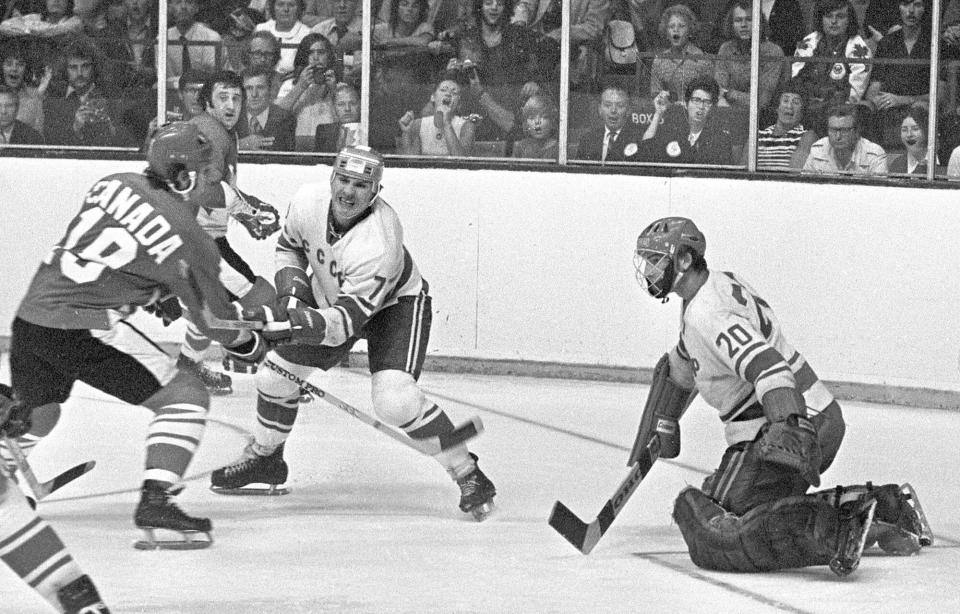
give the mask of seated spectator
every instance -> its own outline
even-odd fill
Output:
[[[571,89],[582,89],[591,86],[598,76],[599,64],[599,54],[597,50],[602,40],[606,25],[611,15],[610,0],[570,0],[570,15]],[[516,25],[525,25],[534,31],[536,42],[534,60],[537,64],[537,73],[532,77],[539,81],[555,81],[559,78],[557,72],[560,62],[561,14],[561,0],[519,0],[513,12],[512,22]]]
[[[929,68],[916,65],[877,62],[873,67],[872,78],[865,97],[874,106],[872,136],[883,146],[898,144],[902,116],[907,108],[916,104],[927,106],[929,102]],[[877,60],[907,59],[929,61],[931,49],[931,25],[926,16],[926,0],[899,0],[898,4],[901,28],[887,35],[880,41],[876,55]]]
[[[373,45],[380,48],[427,49],[428,45],[434,38],[433,24],[429,21],[428,11],[429,7],[428,0],[385,0],[384,5],[389,8],[388,20],[376,23],[373,33]]]
[[[363,145],[360,127],[360,105],[359,94],[351,85],[344,83],[338,83],[334,96],[334,104],[337,120],[337,124],[323,124],[318,126],[315,138],[316,143],[315,150],[319,152],[336,153],[348,146]]]
[[[654,114],[644,134],[640,149],[632,159],[642,161],[715,165],[731,165],[740,163],[742,148],[737,144],[729,130],[718,121],[714,110],[719,94],[718,86],[712,77],[701,77],[688,83],[682,104],[670,104],[668,92],[661,92],[654,100]]]
[[[203,0],[200,5],[200,9],[197,15],[197,21],[204,23],[226,38],[237,19],[243,17],[244,21],[250,20],[249,27],[245,23],[244,28],[252,30],[256,24],[266,21],[266,0]]]
[[[295,58],[293,74],[281,84],[276,104],[294,115],[297,121],[295,132],[295,151],[313,151],[317,127],[322,124],[337,123],[333,103],[333,96],[338,79],[334,66],[335,52],[331,43],[322,34],[310,33],[299,43]]]
[[[430,0],[430,6],[429,19],[433,26],[436,33],[436,40],[430,43],[431,48],[438,52],[446,50],[447,41],[455,41],[465,32],[476,25],[475,21],[474,0]],[[382,8],[381,13],[381,20],[385,20],[386,16]],[[521,3],[517,3],[517,10],[520,10]],[[517,25],[527,25],[526,21]]]
[[[312,30],[301,20],[305,7],[304,0],[270,0],[268,3],[270,19],[264,23],[258,24],[255,30],[269,32],[280,41],[282,48],[280,61],[275,69],[283,75],[291,73],[294,69],[294,62],[297,52],[297,46]]]
[[[296,119],[292,114],[273,103],[272,93],[274,73],[270,70],[258,69],[249,69],[242,76],[245,95],[244,110],[236,126],[240,150],[294,151]]]
[[[320,22],[312,28],[310,32],[322,34],[331,42],[340,54],[347,55],[360,49],[361,45],[362,15],[357,9],[360,0],[330,0],[333,7],[333,16]]]
[[[797,82],[790,81],[780,91],[776,123],[758,132],[757,139],[757,169],[767,171],[781,171],[798,170],[802,168],[811,147],[817,138],[816,133],[804,127],[802,122],[805,102],[802,89]]]
[[[558,160],[558,144],[557,131],[558,111],[555,103],[545,94],[535,94],[528,99],[521,111],[521,117],[526,137],[514,143],[511,157],[518,158],[530,158],[552,160]]]
[[[816,141],[812,146],[803,168],[803,172],[820,173],[833,173],[872,174],[883,175],[887,173],[887,155],[882,147],[860,136],[858,105],[842,104],[831,107],[827,113],[827,136]]]
[[[715,78],[720,89],[719,104],[748,110],[750,102],[751,47],[752,31],[752,0],[734,0],[725,16],[723,30],[726,40],[719,48],[715,74]],[[773,43],[765,40],[767,32],[766,21],[761,17],[760,65],[758,102],[760,110],[769,106],[784,72],[783,51]]]
[[[477,72],[485,85],[495,87],[512,84],[517,91],[522,84],[534,79],[534,75],[530,72],[530,56],[534,47],[534,40],[529,29],[509,23],[515,0],[478,0],[475,5],[475,26],[464,32],[458,40],[458,56],[461,61],[470,60],[477,68]]]
[[[29,70],[29,57],[26,47],[17,40],[11,40],[0,46],[0,83],[16,91],[19,96],[19,107],[17,119],[39,132],[43,131],[43,99],[49,86],[53,72],[51,66],[44,66],[43,71],[34,85],[34,71]]]
[[[154,89],[157,80],[155,49],[155,42],[157,38],[157,25],[156,21],[157,7],[156,0],[123,0],[124,11],[122,17],[105,20],[103,27],[98,29],[96,36],[96,43],[100,50],[100,55],[110,63],[110,67],[104,67],[116,89],[120,91]]]
[[[73,13],[73,0],[46,0],[38,13],[28,13],[9,18],[0,23],[0,36],[20,36],[53,37],[79,33],[83,26],[81,19]]]
[[[662,38],[669,41],[669,46],[657,54],[652,63],[650,79],[650,94],[655,97],[664,91],[668,92],[672,101],[682,101],[689,82],[707,77],[713,79],[715,70],[714,62],[703,55],[703,51],[691,42],[699,30],[700,24],[692,10],[684,4],[675,4],[666,8],[662,13],[659,24],[659,31]]]
[[[99,81],[99,64],[95,49],[87,40],[79,39],[69,44],[63,52],[65,63],[65,79],[52,83],[44,102],[44,139],[49,144],[93,146],[103,146],[120,145],[120,138],[114,118],[116,114],[115,105],[110,102],[104,87]]]
[[[628,93],[621,85],[611,84],[605,87],[601,93],[597,109],[602,125],[583,134],[579,141],[576,158],[582,160],[593,160],[603,162],[621,162],[636,154],[641,139],[637,126],[630,121],[630,98]]]
[[[206,73],[195,70],[191,70],[182,74],[178,79],[177,95],[168,99],[168,121],[186,121],[204,112],[204,107],[200,100],[200,95],[204,84],[209,77]]]
[[[890,173],[926,176],[928,168],[927,162],[928,158],[928,114],[925,108],[918,106],[914,106],[907,109],[900,126],[900,138],[902,145],[905,149],[905,154],[895,158],[888,165]]]
[[[459,83],[451,78],[445,78],[440,81],[431,97],[433,113],[422,117],[417,117],[412,110],[408,110],[398,121],[401,133],[399,153],[409,155],[444,156],[469,156],[474,142],[475,123],[472,118],[458,115],[461,99],[461,88]]]
[[[167,30],[167,83],[170,88],[175,87],[178,77],[187,70],[194,69],[212,73],[220,69],[220,62],[222,36],[203,23],[196,21],[199,0],[170,0],[168,4],[173,26]]]
[[[43,144],[43,137],[30,126],[17,119],[19,104],[19,95],[17,91],[5,85],[0,85],[0,153],[4,145],[36,145]]]
[[[858,33],[858,26],[849,0],[817,0],[815,15],[815,31],[805,37],[794,53],[795,58],[815,60],[793,62],[792,77],[800,80],[808,93],[807,117],[811,127],[819,134],[824,134],[825,126],[824,110],[835,105],[845,103],[858,103],[865,95],[870,77],[871,65],[851,60],[872,58],[872,53],[864,40]]]

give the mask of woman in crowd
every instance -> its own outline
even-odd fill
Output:
[[[673,4],[665,9],[660,17],[659,32],[661,39],[669,41],[669,47],[657,54],[652,63],[650,81],[650,94],[655,97],[664,91],[668,92],[672,101],[683,101],[687,83],[703,77],[714,78],[714,63],[703,55],[703,51],[691,42],[696,36],[700,26],[699,21],[691,9],[684,4]]]
[[[751,47],[752,31],[752,0],[734,0],[724,18],[724,34],[726,41],[719,47],[715,78],[720,88],[720,105],[748,109],[750,100]],[[760,56],[759,93],[758,99],[760,110],[768,106],[781,80],[784,70],[783,58],[785,53],[775,44],[766,40],[767,29],[765,19],[761,18],[760,32],[761,40],[759,52]]]
[[[526,137],[514,143],[512,154],[513,158],[530,158],[552,160],[556,160],[558,156],[558,143],[557,132],[558,110],[556,104],[545,94],[539,93],[531,96],[522,107],[521,116]]]
[[[42,133],[43,129],[43,98],[50,83],[52,75],[52,70],[50,66],[45,66],[43,73],[35,86],[31,84],[31,73],[28,69],[29,65],[28,61],[29,57],[25,47],[17,41],[13,40],[6,43],[0,48],[0,82],[17,91],[19,96],[19,109],[17,115],[17,119]]]
[[[474,118],[458,115],[461,101],[461,86],[455,79],[448,76],[439,82],[430,99],[433,113],[417,118],[412,110],[408,110],[398,121],[401,134],[399,153],[410,155],[449,156],[469,156],[474,141],[475,123]]]
[[[429,7],[428,0],[389,0],[389,20],[375,24],[373,34],[373,45],[382,48],[427,48],[428,44],[434,39],[433,25],[429,22],[428,13]]]
[[[300,41],[296,53],[293,72],[280,86],[276,103],[280,107],[294,114],[298,120],[295,132],[296,151],[313,151],[317,126],[336,122],[333,97],[338,78],[335,66],[335,53],[332,45],[326,37],[317,33],[310,33]]]
[[[871,59],[874,55],[858,32],[858,25],[850,0],[817,0],[814,23],[816,30],[805,37],[794,53],[795,58],[808,61],[793,62],[792,76],[802,82],[809,95],[807,113],[809,122],[818,134],[825,135],[825,110],[835,104],[849,103],[854,104],[859,103],[866,93],[870,78],[871,66],[855,60]]]
[[[268,32],[278,39],[282,45],[281,58],[276,68],[279,73],[286,75],[294,70],[295,59],[299,49],[295,47],[310,33],[310,28],[300,20],[305,10],[304,0],[270,0],[267,4],[271,18],[267,21],[256,26],[256,30]]]
[[[757,169],[767,171],[785,171],[802,169],[811,145],[816,141],[817,137],[813,131],[806,128],[802,124],[805,102],[803,90],[796,81],[788,81],[781,90],[777,110],[777,122],[757,133]]]
[[[912,106],[906,112],[901,122],[900,129],[900,138],[906,153],[894,159],[888,164],[889,172],[895,174],[908,174],[925,176],[928,168],[927,162],[928,144],[927,132],[928,126],[928,113],[922,106]]]

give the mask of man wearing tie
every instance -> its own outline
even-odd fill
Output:
[[[198,10],[198,0],[169,0],[168,5],[171,15],[171,20],[175,25],[168,29],[167,68],[167,79],[168,89],[175,89],[180,75],[189,70],[200,70],[213,73],[219,68],[221,38],[219,34],[204,24],[196,21]]]
[[[16,119],[19,108],[19,95],[17,91],[5,85],[0,82],[0,150],[6,144],[43,144],[43,137],[30,126]]]
[[[246,96],[245,108],[236,127],[240,150],[257,150],[290,151],[294,150],[296,120],[294,116],[273,103],[271,98],[273,71],[265,69],[254,69],[243,73],[243,86]]]
[[[588,132],[581,137],[577,152],[577,159],[605,162],[621,162],[636,153],[640,139],[639,131],[636,125],[630,120],[629,95],[620,85],[607,85],[601,94],[598,110],[603,125]]]

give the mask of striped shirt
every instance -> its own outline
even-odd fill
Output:
[[[806,130],[801,123],[780,136],[775,134],[775,125],[759,131],[757,138],[757,170],[791,171],[791,159],[793,154],[799,146],[802,137]]]

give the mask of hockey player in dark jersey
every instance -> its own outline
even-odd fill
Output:
[[[300,384],[312,374],[338,365],[361,337],[368,341],[374,408],[379,418],[415,439],[437,437],[455,429],[447,413],[426,397],[416,383],[425,358],[431,320],[429,288],[403,243],[402,227],[396,211],[379,196],[384,163],[381,154],[367,148],[349,147],[338,153],[329,182],[305,184],[293,197],[277,247],[275,276],[281,311],[293,327],[292,344],[275,348],[257,374],[258,401],[255,439],[238,463],[213,472],[212,485],[215,492],[235,491],[253,483],[280,485],[287,479],[287,467],[283,457],[283,445],[292,430],[299,406]],[[495,486],[477,466],[477,458],[461,444],[435,456],[461,489],[460,509],[481,521],[492,508]]]
[[[209,393],[196,377],[176,368],[175,361],[144,333],[135,329],[126,317],[141,307],[183,303],[196,325],[240,359],[256,362],[267,350],[259,333],[211,328],[203,317],[206,312],[227,320],[237,314],[218,278],[221,260],[215,243],[196,223],[197,210],[211,199],[222,198],[223,164],[213,157],[209,141],[196,126],[178,121],[158,129],[147,151],[148,167],[142,174],[124,173],[106,176],[91,187],[64,235],[40,265],[17,312],[12,328],[10,363],[13,385],[19,399],[33,413],[33,427],[21,442],[26,449],[51,430],[59,417],[59,404],[67,400],[77,379],[128,403],[145,407],[155,414],[148,431],[143,487],[133,521],[148,534],[139,547],[195,548],[210,545],[211,520],[187,516],[170,500],[200,441],[209,404]],[[183,539],[156,542],[153,529],[178,531]]]
[[[53,528],[40,518],[31,507],[13,479],[0,468],[0,559],[42,597],[50,603],[57,612],[68,614],[109,614],[89,576],[85,575]],[[29,428],[30,416],[27,408],[15,400],[12,388],[0,383],[0,436],[16,437]]]
[[[635,451],[658,437],[661,459],[679,455],[679,420],[695,392],[719,412],[728,447],[717,470],[705,480],[702,489],[687,486],[675,501],[673,516],[679,526],[694,562],[704,568],[727,571],[761,571],[826,564],[841,577],[856,570],[863,547],[876,538],[884,552],[903,555],[914,554],[933,540],[915,492],[906,484],[842,486],[806,495],[810,486],[820,486],[820,475],[832,464],[846,430],[839,405],[803,356],[788,343],[771,307],[737,274],[707,269],[704,236],[691,220],[675,216],[655,221],[638,236],[634,260],[638,280],[654,298],[666,299],[671,292],[682,298],[680,341],[658,362],[641,420]]]

